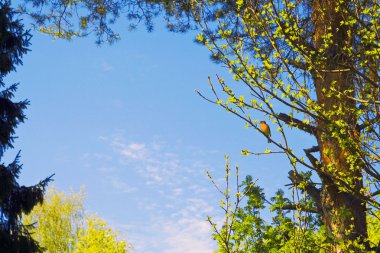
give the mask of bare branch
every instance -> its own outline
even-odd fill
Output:
[[[305,123],[300,120],[294,118],[284,113],[280,113],[279,115],[278,113],[278,118],[287,124],[291,126],[294,126],[301,130],[302,130],[312,135],[316,136],[317,130],[317,128],[308,124]]]
[[[295,171],[294,170],[290,170],[288,174],[289,179],[291,180],[294,186],[298,186],[301,182],[305,182],[307,179],[307,182],[304,188],[300,190],[305,190],[315,202],[318,213],[321,213],[322,211],[321,195],[321,190],[315,187],[314,183],[304,177]]]
[[[321,72],[328,73],[334,73],[347,72],[351,71],[351,69],[347,69],[348,68],[344,69],[324,69],[320,70]]]
[[[296,204],[286,204],[280,207],[279,207],[275,209],[282,210],[291,210],[302,211],[312,213],[320,214],[320,212],[317,208],[309,207],[299,203],[294,203]]]
[[[256,152],[258,153],[247,151],[247,153],[255,155],[260,155],[275,154],[282,154],[287,152],[284,151],[276,151],[260,152]]]
[[[286,58],[287,62],[294,67],[302,70],[306,70],[304,71],[308,70],[309,66],[310,66],[310,64],[303,62],[298,62],[292,59]]]
[[[322,166],[321,165],[316,158],[312,155],[310,154],[314,152],[319,152],[319,147],[317,146],[313,146],[313,147],[308,149],[304,149],[304,151],[307,157],[314,167],[316,171],[317,170],[319,171]]]
[[[380,190],[378,190],[376,191],[371,194],[371,197],[374,197],[380,194]]]

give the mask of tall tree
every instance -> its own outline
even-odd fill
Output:
[[[129,251],[129,245],[123,240],[118,240],[118,235],[112,228],[99,218],[93,215],[86,215],[84,204],[85,197],[83,191],[76,193],[67,194],[54,189],[49,189],[46,194],[44,203],[35,207],[28,215],[24,216],[22,222],[25,224],[36,224],[32,236],[47,252],[56,253],[54,252],[79,253],[85,252],[98,253],[125,253]]]
[[[16,182],[23,166],[19,164],[19,153],[13,162],[7,165],[0,163],[0,252],[36,252],[41,251],[37,244],[31,237],[27,230],[27,226],[22,225],[20,220],[23,213],[29,213],[36,204],[42,202],[44,189],[51,177],[47,178],[36,185],[28,187],[21,186]],[[28,103],[27,100],[16,102],[12,101],[13,95],[17,88],[17,84],[13,84],[8,86],[4,83],[3,79],[9,72],[14,71],[17,64],[21,64],[21,56],[27,52],[29,44],[30,35],[23,27],[19,20],[13,20],[14,11],[10,8],[9,1],[0,2],[0,86],[2,89],[0,92],[0,159],[3,155],[5,150],[12,147],[15,129],[19,123],[23,122],[25,118],[24,111]]]
[[[380,178],[377,165],[379,159],[378,146],[378,106],[379,90],[378,61],[379,53],[377,28],[380,22],[375,13],[379,13],[379,5],[372,1],[240,1],[219,8],[219,12],[213,11],[210,16],[210,6],[202,3],[194,3],[194,16],[203,31],[197,39],[210,49],[215,59],[228,67],[234,75],[235,79],[247,87],[248,91],[238,87],[228,86],[222,79],[218,79],[221,89],[227,96],[222,98],[212,85],[215,95],[215,100],[210,100],[243,119],[250,126],[264,134],[258,126],[256,115],[250,116],[250,110],[259,111],[272,122],[272,128],[276,127],[280,134],[270,137],[276,152],[283,152],[293,168],[289,173],[289,177],[294,187],[313,199],[315,209],[333,238],[334,252],[361,251],[364,245],[369,250],[366,218],[368,207],[379,208],[377,197]],[[314,135],[316,142],[303,150],[304,154],[297,152],[288,139],[286,126]],[[301,198],[291,209],[310,211],[304,207]],[[318,182],[311,181],[311,175],[318,177]],[[311,173],[302,174],[303,170]],[[265,153],[273,153],[270,149]]]
[[[184,31],[195,25],[202,31],[197,38],[198,42],[207,46],[213,59],[229,68],[238,83],[229,85],[221,78],[217,78],[218,88],[210,81],[214,98],[205,98],[239,117],[250,127],[265,135],[258,124],[265,116],[272,129],[272,136],[268,136],[274,150],[267,149],[264,154],[283,153],[290,165],[289,177],[295,193],[305,193],[313,202],[313,209],[321,218],[332,238],[333,252],[359,251],[364,247],[369,250],[366,216],[373,210],[379,208],[380,178],[378,164],[380,160],[379,146],[380,136],[379,51],[380,3],[376,0],[244,0],[232,1],[228,0],[202,1],[189,0],[179,1],[120,1],[116,0],[100,1],[67,1],[59,0],[51,2],[51,10],[31,13],[45,32],[54,31],[56,36],[85,34],[88,29],[96,29],[98,35],[113,35],[107,21],[113,22],[124,9],[131,20],[145,20],[149,28],[153,17],[162,11],[167,19],[169,30]],[[314,136],[314,143],[308,143],[301,152],[288,138],[289,130],[298,131]],[[78,7],[88,10],[86,15],[78,16],[79,26],[75,28],[72,17]],[[301,198],[285,208],[311,212],[303,206]],[[26,0],[38,7],[46,7],[46,1]],[[244,150],[243,154],[256,154],[261,152]]]

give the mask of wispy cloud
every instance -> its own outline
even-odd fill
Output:
[[[154,141],[150,142],[134,141],[127,141],[121,135],[108,137],[104,136],[98,138],[110,147],[114,155],[111,161],[119,163],[112,166],[102,166],[98,171],[104,174],[112,188],[122,193],[134,193],[128,195],[128,202],[133,204],[139,212],[138,217],[131,218],[124,226],[128,228],[127,238],[134,246],[137,252],[152,253],[175,253],[179,252],[194,253],[211,253],[215,246],[211,238],[211,227],[206,221],[207,216],[215,213],[213,206],[218,206],[218,201],[211,184],[205,174],[205,169],[209,167],[207,163],[198,158],[199,149],[193,158],[184,151],[185,146],[176,147],[167,143]],[[131,177],[136,185],[131,186]],[[112,172],[113,166],[119,166]]]
[[[202,199],[194,198],[186,199],[186,205],[175,205],[175,211],[168,215],[153,212],[161,206],[156,206],[152,210],[150,219],[145,223],[135,227],[131,227],[128,225],[123,225],[130,230],[129,238],[132,242],[137,252],[152,253],[176,253],[180,252],[193,253],[211,253],[215,248],[215,244],[211,239],[211,227],[207,222],[205,218],[213,209],[207,202]]]
[[[213,246],[209,239],[211,235],[211,231],[210,227],[205,220],[189,219],[183,219],[176,222],[171,222],[164,224],[163,229],[164,233],[166,234],[166,238],[163,242],[166,246],[162,252],[167,253],[176,253],[180,252],[195,253],[211,253]]]
[[[196,253],[210,253],[215,246],[215,244],[210,240],[212,231],[211,227],[206,220],[206,217],[215,211],[213,207],[206,199],[200,197],[196,198],[190,196],[185,199],[185,204],[174,213],[172,215],[172,220],[164,225],[163,228],[166,234],[166,238],[164,242],[167,244],[166,249],[162,252],[167,253],[181,252]]]
[[[184,173],[188,167],[180,163],[178,156],[174,153],[161,150],[162,146],[156,142],[150,143],[132,142],[126,143],[119,137],[115,137],[109,138],[105,137],[101,137],[101,139],[107,141],[120,156],[124,164],[127,164],[136,169],[139,174],[146,179],[145,183],[148,185],[163,184],[169,184],[171,185],[180,183],[184,178]]]
[[[144,143],[140,143],[134,142],[126,144],[123,142],[118,138],[114,138],[111,140],[111,144],[114,149],[116,149],[119,154],[126,158],[139,160],[147,158],[146,157],[148,152],[145,144]]]
[[[142,159],[146,157],[146,152],[145,144],[139,143],[132,143],[125,146],[121,146],[120,152],[123,156],[135,159]]]
[[[113,188],[114,189],[121,193],[129,193],[133,192],[137,190],[137,188],[130,185],[129,185],[125,182],[119,178],[115,176],[110,176],[106,177],[106,179],[110,184]]]

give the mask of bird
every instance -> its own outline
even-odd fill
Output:
[[[271,133],[270,128],[266,122],[264,121],[260,121],[260,129],[268,139],[268,143],[271,143],[271,141],[269,137],[271,136]]]

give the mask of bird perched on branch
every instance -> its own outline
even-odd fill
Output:
[[[260,121],[260,129],[268,139],[268,143],[271,143],[271,141],[269,137],[271,136],[271,133],[270,128],[266,122],[264,121]]]

